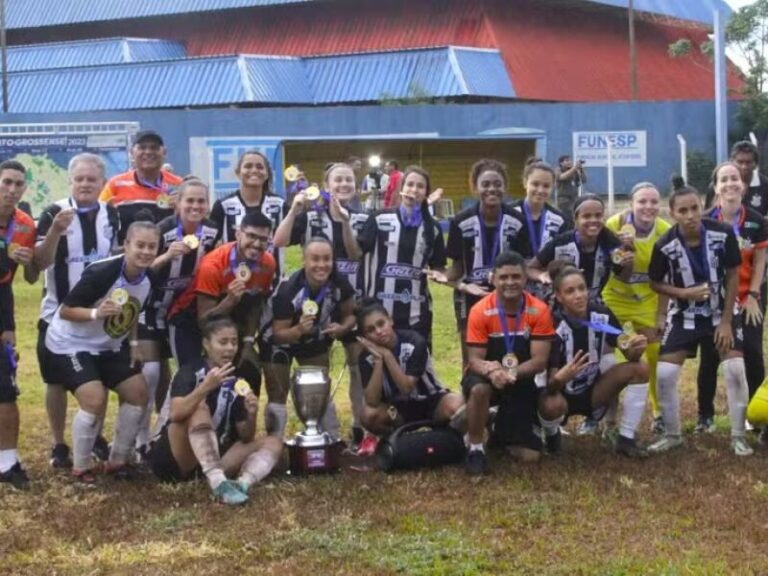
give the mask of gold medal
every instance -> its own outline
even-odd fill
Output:
[[[631,340],[631,336],[625,333],[621,333],[623,334],[618,335],[617,340],[618,347],[622,350],[627,350],[630,346]]]
[[[235,393],[239,396],[246,396],[251,390],[250,386],[246,380],[242,379],[238,379],[234,384],[233,388]]]
[[[170,206],[170,197],[164,193],[157,196],[156,201],[156,205],[161,209],[168,209]]]
[[[20,246],[18,243],[10,243],[7,248],[7,253],[9,257],[12,257],[13,255]]]
[[[296,182],[299,178],[300,173],[298,169],[295,165],[291,165],[285,169],[284,174],[285,180],[289,182]]]
[[[319,311],[319,307],[317,303],[312,300],[305,300],[302,305],[302,314],[309,316],[316,316]]]
[[[634,239],[636,235],[636,231],[635,227],[631,224],[627,223],[620,228],[619,233],[620,236],[629,238],[630,239]]]
[[[118,305],[122,306],[128,303],[129,299],[129,293],[123,288],[115,288],[110,295],[110,300],[114,301]]]
[[[519,362],[517,356],[513,353],[508,353],[503,356],[501,363],[502,367],[506,369],[511,372],[514,371],[516,372]]]
[[[198,247],[200,242],[196,235],[192,234],[188,234],[183,237],[182,242],[191,250],[196,250]]]
[[[617,248],[612,252],[611,257],[613,263],[617,265],[620,265],[626,253],[622,250]]]
[[[244,261],[237,266],[235,273],[235,277],[240,280],[244,282],[248,282],[252,276],[252,272],[249,266]]]
[[[320,191],[318,187],[313,185],[308,187],[304,192],[305,196],[308,200],[313,202],[318,200],[321,196]]]

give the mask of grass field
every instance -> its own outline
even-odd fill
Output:
[[[718,417],[718,433],[704,438],[688,438],[687,449],[639,463],[609,454],[596,438],[566,437],[564,453],[527,468],[514,464],[501,453],[491,453],[492,476],[469,480],[461,467],[391,475],[345,469],[337,476],[300,479],[276,475],[255,490],[249,505],[235,510],[211,503],[205,484],[161,485],[150,478],[129,484],[104,479],[94,490],[73,485],[65,473],[55,473],[47,466],[49,443],[43,395],[34,352],[40,288],[17,284],[16,300],[19,337],[22,429],[20,451],[32,479],[31,491],[22,494],[0,485],[0,574],[280,574],[767,574],[768,566],[768,461],[765,449],[748,459],[737,459],[728,448],[727,417]],[[439,374],[445,384],[457,390],[461,364],[449,290],[435,286],[435,355]],[[691,363],[684,371],[683,414],[690,429],[695,418]],[[349,414],[344,387],[336,396],[347,426]],[[718,408],[724,413],[724,393],[718,395]],[[643,440],[649,441],[647,420],[643,425]]]

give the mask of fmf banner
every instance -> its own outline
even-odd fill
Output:
[[[612,159],[614,167],[645,167],[647,163],[646,131],[640,130],[636,131],[584,132],[573,132],[573,160],[583,160],[588,167],[606,167],[608,162],[608,146],[610,141],[612,155]]]
[[[80,153],[87,152],[101,156],[106,163],[107,171],[107,178],[127,170],[129,166],[127,133],[115,134],[51,135],[0,135],[0,160],[18,160],[27,170],[27,190],[23,199],[31,204],[33,217],[37,217],[44,208],[53,202],[69,196],[67,168],[71,158]]]
[[[269,161],[276,176],[273,180],[274,191],[283,196],[281,140],[250,137],[195,137],[190,139],[190,163],[191,173],[208,183],[211,190],[212,200],[224,197],[238,188],[239,182],[235,171],[238,160],[243,153],[250,150],[257,150],[266,156]]]

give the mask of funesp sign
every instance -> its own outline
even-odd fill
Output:
[[[608,132],[573,132],[573,160],[582,159],[588,167],[606,167],[608,163],[608,151],[610,143],[613,166],[618,167],[647,167],[647,142],[646,131],[612,131]]]

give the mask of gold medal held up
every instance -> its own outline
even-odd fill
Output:
[[[316,316],[319,311],[319,307],[317,303],[312,300],[305,300],[302,305],[302,314],[309,316]]]
[[[237,267],[235,273],[235,277],[240,280],[244,282],[248,282],[252,276],[252,272],[249,266],[245,262],[241,262]]]
[[[635,227],[631,224],[627,223],[622,226],[619,231],[619,236],[629,239],[633,240],[636,236],[636,231]]]
[[[313,185],[308,187],[304,192],[305,196],[309,201],[313,202],[318,200],[321,196],[320,191],[318,187]]]
[[[192,234],[188,234],[183,237],[182,242],[191,250],[196,250],[198,247],[200,242],[196,235]]]
[[[612,262],[616,265],[620,265],[625,255],[625,252],[618,248],[611,253],[611,258]]]
[[[7,247],[7,253],[9,257],[13,257],[13,256],[16,251],[21,246],[17,243],[10,243]]]
[[[515,353],[508,353],[503,356],[501,363],[502,367],[506,369],[509,373],[516,373],[519,361]]]
[[[617,336],[617,342],[619,349],[624,350],[622,351],[629,349],[632,339],[636,334],[636,332],[632,323],[633,322],[627,322],[622,325],[623,332]]]
[[[238,379],[234,384],[233,388],[235,393],[239,396],[246,396],[251,390],[250,386],[246,380],[242,379]]]
[[[284,173],[284,177],[286,181],[291,182],[296,182],[299,178],[300,170],[294,165],[290,165],[285,169]]]
[[[156,205],[161,209],[168,209],[170,206],[170,198],[167,194],[163,193],[157,196],[156,201]]]
[[[127,291],[123,288],[115,288],[110,295],[110,299],[120,306],[127,304],[129,300],[129,295]]]

